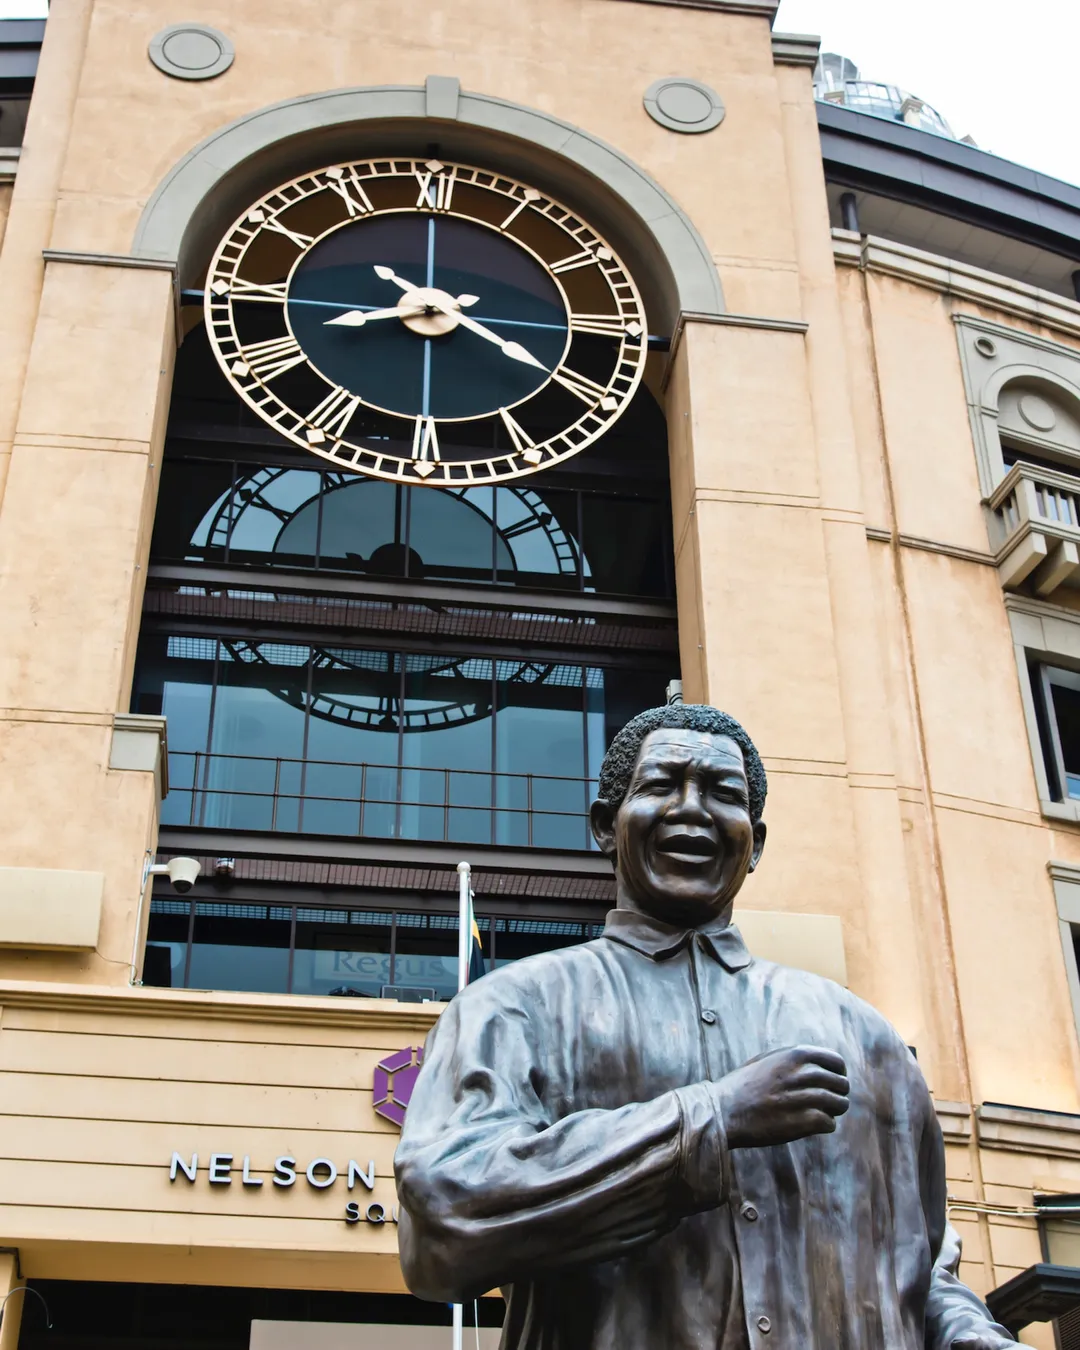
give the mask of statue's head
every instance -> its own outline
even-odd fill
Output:
[[[615,736],[601,767],[598,798],[591,807],[591,825],[598,845],[616,866],[621,904],[628,903],[660,920],[677,925],[702,926],[728,911],[745,879],[759,861],[767,832],[762,817],[767,788],[766,775],[756,748],[740,724],[724,712],[705,705],[674,704],[640,713]]]

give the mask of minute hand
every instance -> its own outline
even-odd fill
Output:
[[[445,313],[454,315],[458,320],[459,324],[501,348],[506,356],[545,371],[549,369],[544,365],[519,343],[505,340],[481,323],[456,309],[435,301],[435,307]]]

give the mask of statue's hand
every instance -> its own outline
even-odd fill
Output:
[[[716,1085],[728,1144],[732,1149],[787,1143],[811,1135],[834,1132],[837,1118],[848,1110],[850,1088],[843,1059],[835,1052],[807,1045],[775,1051],[759,1056],[722,1078]]]

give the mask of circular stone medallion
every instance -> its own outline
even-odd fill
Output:
[[[722,122],[726,110],[718,94],[708,85],[686,77],[664,77],[648,87],[643,100],[646,111],[654,121],[670,130],[684,134],[698,134],[712,130]]]
[[[1056,411],[1050,403],[1037,395],[1031,394],[1024,394],[1020,398],[1018,406],[1021,417],[1030,427],[1040,432],[1047,433],[1053,430],[1057,420]]]
[[[195,23],[180,23],[162,30],[150,41],[148,53],[153,64],[164,73],[175,78],[191,80],[206,80],[220,75],[230,67],[235,57],[235,50],[230,40],[221,32],[206,25]]]

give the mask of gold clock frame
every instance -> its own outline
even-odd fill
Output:
[[[225,234],[209,265],[204,296],[204,316],[211,347],[234,391],[277,432],[304,449],[347,470],[393,482],[444,487],[501,482],[532,474],[568,459],[596,441],[621,416],[641,382],[647,351],[647,326],[642,301],[633,278],[604,237],[558,200],[508,175],[474,166],[431,159],[391,156],[334,164],[299,176],[270,191],[246,209]],[[567,311],[567,345],[559,364],[537,388],[517,402],[466,418],[445,419],[389,412],[323,375],[294,338],[288,315],[288,288],[299,264],[318,243],[347,224],[403,212],[454,216],[497,230],[542,264],[560,291]],[[556,380],[585,407],[575,420],[542,441],[534,441],[510,412],[534,398]],[[471,459],[441,460],[438,426],[486,419],[498,420],[511,447]],[[266,235],[297,251],[284,282],[245,279],[244,264],[254,241]],[[610,337],[617,344],[606,384],[579,374],[571,364],[575,334]],[[236,328],[234,304],[258,303],[280,308],[282,336],[244,346]],[[272,381],[302,363],[326,386],[325,396],[308,410],[293,409],[276,394]],[[349,439],[349,422],[361,406],[402,422],[401,441]],[[557,258],[546,257],[513,229],[528,224],[535,212],[566,238],[568,252]],[[289,218],[293,208],[316,199],[335,208],[336,218],[316,235],[303,234]],[[500,222],[458,209],[460,186],[504,198],[505,213]],[[612,307],[595,313],[575,310],[573,292],[587,268],[590,294],[600,277]],[[415,203],[401,204],[401,183],[416,191]],[[388,183],[394,185],[388,205],[378,205]]]

